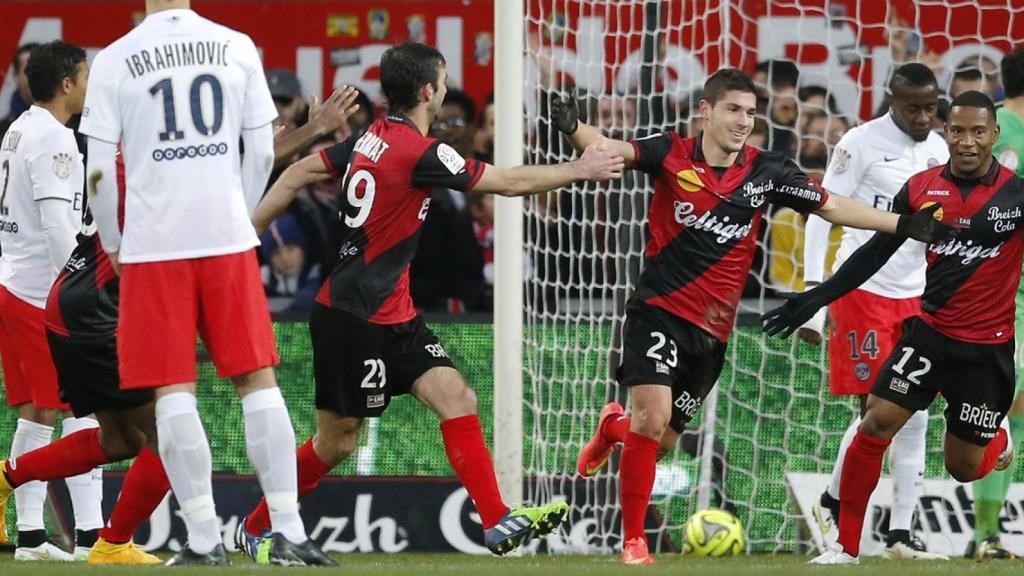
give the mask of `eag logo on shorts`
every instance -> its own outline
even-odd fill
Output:
[[[893,377],[889,386],[890,390],[902,394],[907,394],[909,390],[910,386],[910,382],[901,378],[897,377]]]
[[[702,399],[693,397],[688,392],[684,392],[674,400],[674,406],[684,414],[688,418],[692,418],[702,402]]]
[[[1002,413],[998,411],[989,410],[986,404],[975,406],[965,403],[961,405],[961,410],[959,416],[960,421],[983,428],[994,428],[998,427],[1001,419]]]

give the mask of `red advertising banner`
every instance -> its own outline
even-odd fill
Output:
[[[881,89],[892,63],[919,54],[945,71],[942,80],[965,59],[982,55],[994,64],[1013,45],[1024,41],[1024,0],[892,0],[883,3],[852,0],[667,0],[661,3],[659,54],[665,67],[658,84],[679,98],[725,61],[751,71],[758,60],[789,58],[801,65],[801,82],[828,85],[845,113],[866,118],[881,99]],[[381,53],[392,43],[412,39],[436,45],[446,56],[451,85],[463,88],[480,103],[493,87],[493,1],[487,0],[192,0],[193,7],[203,15],[250,34],[262,50],[266,66],[296,69],[306,91],[323,93],[339,83],[354,84],[376,100],[379,94],[377,62]],[[555,67],[580,85],[597,92],[626,91],[638,81],[647,2],[618,0],[529,0],[528,31],[532,48],[550,46]],[[0,0],[0,56],[11,54],[22,41],[60,38],[96,50],[120,36],[144,16],[143,0]],[[0,113],[4,112],[12,89],[9,73],[0,89]]]
[[[390,45],[410,39],[434,45],[446,56],[449,85],[463,88],[480,103],[490,94],[493,84],[493,3],[489,0],[432,0],[428,2],[404,0],[302,0],[192,0],[193,9],[208,18],[249,34],[261,50],[266,68],[285,67],[296,71],[306,92],[325,93],[336,84],[355,84],[375,100],[379,92],[379,57]],[[146,15],[143,0],[55,0],[0,1],[0,62],[4,62],[22,42],[59,38],[96,51],[126,33]],[[0,112],[5,112],[12,88],[9,73],[0,91]]]

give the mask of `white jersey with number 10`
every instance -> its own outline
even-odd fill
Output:
[[[248,36],[206,19],[188,9],[172,9],[151,14],[133,30],[100,52],[94,60],[80,131],[91,137],[113,143],[122,142],[126,174],[126,188],[120,262],[127,263],[184,259],[241,252],[259,244],[247,212],[242,183],[239,145],[241,130],[265,126],[277,116],[256,47]]]

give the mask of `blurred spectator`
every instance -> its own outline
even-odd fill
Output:
[[[810,85],[802,87],[798,92],[801,106],[801,111],[820,111],[834,114],[838,112],[835,99],[826,87],[818,85]]]
[[[763,117],[759,116],[755,118],[754,125],[747,140],[747,145],[759,149],[764,150],[768,140],[769,128],[768,124]]]
[[[801,137],[799,149],[795,151],[800,162],[802,168],[807,169],[806,163],[825,165],[832,149],[849,128],[849,124],[843,115],[831,114],[819,110],[815,110],[802,116]]]
[[[360,91],[356,99],[356,103],[360,107],[355,113],[348,117],[348,125],[350,130],[350,134],[355,134],[362,133],[375,120],[375,112],[374,105],[365,92]],[[345,139],[339,137],[337,141],[341,141]]]
[[[306,103],[303,97],[301,85],[297,77],[292,71],[282,68],[278,68],[267,71],[266,76],[268,85],[279,115],[274,125],[287,127],[293,129],[305,124],[305,118],[308,112]]]
[[[483,273],[483,254],[474,234],[474,229],[467,211],[457,206],[452,195],[446,190],[435,190],[427,216],[421,230],[418,250],[410,265],[410,292],[415,306],[421,310],[431,312],[463,313],[469,311],[490,311]]]
[[[493,294],[494,274],[494,196],[489,194],[471,194],[466,199],[475,237],[483,258],[483,276],[487,289],[486,300],[490,300]]]
[[[682,137],[693,137],[700,133],[702,126],[702,120],[699,109],[699,103],[703,97],[703,92],[702,88],[696,88],[683,97],[678,104],[678,119],[677,130]]]
[[[597,123],[605,137],[626,141],[631,140],[637,121],[637,103],[632,97],[611,94],[597,100]]]
[[[464,157],[472,157],[475,128],[473,124],[476,114],[476,107],[471,97],[463,91],[456,89],[449,89],[446,94],[440,112],[430,128],[430,135],[453,147]]]
[[[279,217],[271,224],[261,237],[261,252],[265,263],[261,268],[262,279],[272,312],[287,310],[303,310],[311,307],[322,280],[319,265],[308,262],[306,258],[306,240],[296,218],[288,213]]]
[[[971,90],[983,92],[991,98],[995,98],[995,93],[999,87],[997,79],[993,76],[986,73],[984,69],[978,67],[979,58],[975,57],[966,60],[960,64],[954,72],[948,92],[950,100],[963,93]]]
[[[33,101],[25,70],[32,49],[40,44],[31,42],[18,47],[14,54],[11,64],[16,87],[11,97],[9,112],[8,116],[0,120],[0,140],[3,137],[11,123],[30,107]]]
[[[474,138],[473,157],[478,160],[493,164],[494,148],[495,120],[495,115],[494,94],[490,93],[486,103],[480,114],[479,124]]]
[[[329,179],[312,184],[300,192],[289,208],[289,213],[295,217],[306,239],[307,258],[309,262],[317,264],[322,272],[332,270],[338,257],[341,243],[341,230],[339,226],[340,196],[340,182],[336,179]],[[309,154],[317,154],[322,150],[334,145],[333,135],[328,135],[316,141],[309,149]]]
[[[754,82],[769,90],[768,113],[771,125],[769,136],[768,149],[789,154],[793,148],[792,144],[797,136],[794,130],[799,113],[799,106],[797,90],[799,79],[799,71],[794,62],[784,60],[771,60],[758,63],[754,77]]]

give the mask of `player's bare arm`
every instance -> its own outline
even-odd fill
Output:
[[[275,168],[288,164],[294,155],[320,137],[333,132],[343,125],[352,114],[359,110],[359,105],[354,103],[359,92],[352,86],[343,85],[335,89],[333,93],[320,105],[316,96],[312,94],[309,112],[309,121],[304,125],[294,130],[276,133],[274,140]]]
[[[954,228],[935,219],[934,214],[939,208],[938,204],[909,215],[903,215],[881,211],[851,199],[836,195],[830,195],[823,206],[813,213],[834,224],[878,231],[883,233],[907,237],[927,243],[941,242],[953,234]]]
[[[288,205],[292,202],[300,190],[313,183],[329,179],[332,175],[319,154],[311,154],[289,167],[278,179],[258,204],[252,216],[252,221],[257,233],[262,234],[269,225],[275,218],[286,210]]]
[[[486,165],[483,175],[472,190],[511,197],[535,194],[568,185],[576,181],[604,181],[621,177],[624,166],[623,157],[609,150],[602,150],[603,137],[600,137],[586,147],[579,160],[553,165],[540,165],[499,168],[492,165]]]
[[[634,147],[628,142],[604,137],[598,128],[579,121],[579,105],[576,97],[571,93],[566,99],[559,98],[552,101],[551,106],[550,118],[553,125],[566,136],[574,148],[578,151],[584,150],[592,144],[599,143],[600,149],[605,150],[622,157],[627,166],[631,166],[635,159]]]

